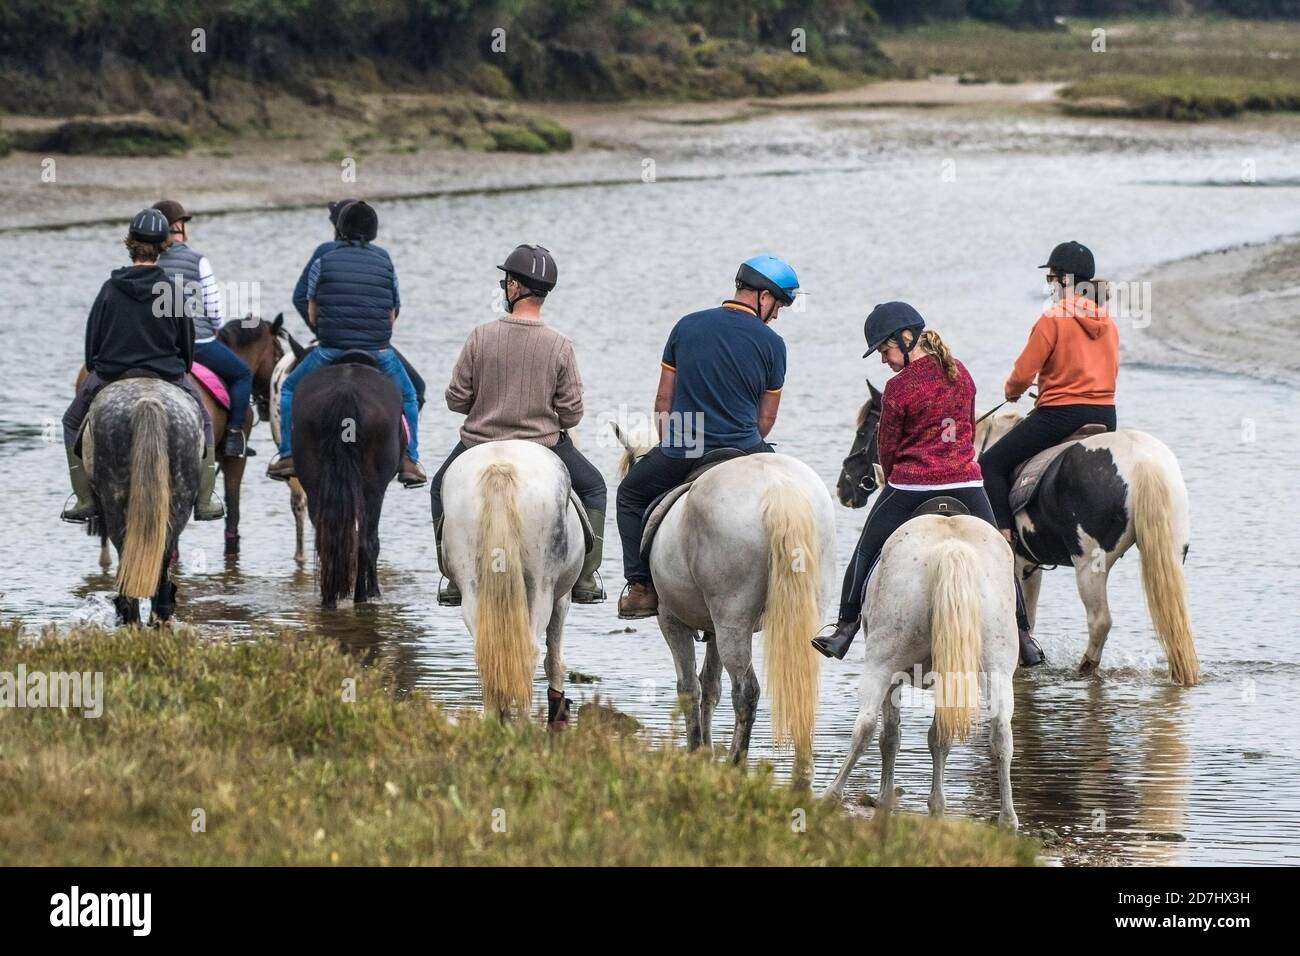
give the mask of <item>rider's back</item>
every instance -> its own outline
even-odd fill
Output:
[[[327,348],[378,351],[389,347],[392,333],[392,312],[397,307],[395,270],[387,251],[368,242],[343,241],[320,257],[311,267],[316,273],[313,297],[317,304],[317,333],[319,344]]]
[[[168,381],[176,381],[187,373],[192,352],[192,324],[182,310],[161,310],[165,313],[176,311],[181,314],[155,315],[155,305],[158,301],[158,285],[167,281],[163,270],[155,265],[136,265],[115,270],[103,286],[92,308],[86,331],[86,364],[104,380],[112,380],[131,370],[146,370]]]
[[[1036,372],[1038,384],[1037,406],[1072,405],[1114,405],[1119,362],[1118,328],[1103,306],[1099,306],[1086,296],[1076,295],[1061,302],[1044,312],[1035,325],[1025,349],[1013,370],[1011,381],[1021,391],[1028,388]]]

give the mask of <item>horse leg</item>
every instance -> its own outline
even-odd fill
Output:
[[[936,719],[931,725],[928,735],[928,742],[932,757],[932,785],[928,805],[930,814],[934,816],[943,816],[946,806],[943,788],[943,780],[946,763],[951,744],[941,741]]]
[[[1011,778],[1011,764],[1014,749],[1011,722],[1014,709],[1014,696],[1012,678],[1009,673],[991,673],[989,677],[990,733],[990,748],[998,764],[1000,808],[999,825],[1010,830],[1018,830],[1018,818],[1013,805]]]
[[[721,695],[721,681],[722,669],[721,658],[718,652],[716,636],[706,631],[705,652],[705,661],[699,677],[702,692],[700,714],[703,745],[712,749],[711,723],[713,715]]]
[[[1112,622],[1108,604],[1107,585],[1110,563],[1108,559],[1100,569],[1095,568],[1096,560],[1085,555],[1076,560],[1075,567],[1078,592],[1086,609],[1089,637],[1087,649],[1079,667],[1079,676],[1086,676],[1093,673],[1099,664]]]
[[[702,737],[700,706],[700,682],[695,671],[695,638],[697,632],[662,609],[658,617],[660,629],[673,655],[677,678],[677,691],[678,705],[685,717],[688,750],[695,750],[701,745]]]
[[[1041,568],[1037,568],[1027,576],[1023,574],[1024,568],[1028,567],[1028,563],[1017,557],[1017,564],[1016,573],[1020,577],[1023,597],[1031,630],[1036,626],[1036,618],[1037,606],[1040,594],[1043,574]]]
[[[848,754],[834,780],[824,796],[829,799],[840,800],[853,770],[856,764],[868,748],[875,733],[878,712],[891,686],[891,672],[887,669],[872,669],[865,672],[860,687],[860,705]]]
[[[156,621],[164,625],[168,624],[175,612],[177,588],[170,576],[170,554],[175,545],[167,549],[163,559],[157,588],[153,599],[152,614]]]
[[[295,549],[294,558],[296,563],[300,565],[305,564],[305,526],[307,515],[307,496],[298,479],[290,479],[290,502],[295,521]]]
[[[894,772],[896,759],[899,748],[901,724],[901,711],[894,697],[895,684],[884,697],[882,703],[882,716],[880,746],[882,761],[881,779],[877,807],[892,811],[896,797],[894,781]]]
[[[109,570],[112,564],[112,553],[108,536],[106,534],[100,533],[101,543],[99,559],[99,563],[102,570],[106,572]]]
[[[228,557],[238,556],[240,549],[239,529],[240,513],[240,490],[247,459],[239,457],[222,457],[221,464],[224,486],[224,496],[226,508],[224,554]]]
[[[745,761],[755,720],[760,692],[760,685],[752,665],[752,628],[746,627],[725,626],[715,628],[714,640],[717,644],[721,663],[726,669],[731,681],[735,726],[729,757],[733,764],[740,765]]]
[[[564,624],[571,599],[567,592],[555,602],[546,629],[546,649],[544,668],[548,684],[548,724],[553,730],[567,726],[571,702],[563,693],[567,672],[562,650],[562,640]]]
[[[367,526],[360,530],[358,541],[358,568],[354,593],[354,603],[366,603],[369,599],[381,597],[377,579],[377,561],[380,548],[378,529],[383,493],[381,489],[366,502]]]

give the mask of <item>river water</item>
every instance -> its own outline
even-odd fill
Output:
[[[616,183],[383,202],[381,236],[400,272],[404,307],[395,340],[431,383],[420,436],[430,472],[455,440],[459,418],[441,407],[440,393],[468,329],[492,317],[497,262],[519,241],[543,242],[556,254],[561,278],[545,317],[575,341],[586,387],[587,417],[577,436],[615,490],[617,451],[601,421],[646,410],[652,400],[663,340],[677,316],[723,299],[738,260],[763,250],[791,259],[811,295],[777,324],[789,347],[789,375],[774,440],[834,484],[868,375],[881,386],[885,369],[862,359],[861,321],[874,303],[900,297],[914,303],[968,365],[989,405],[1041,305],[1041,262],[1055,241],[1077,237],[1096,251],[1101,275],[1136,282],[1153,263],[1295,230],[1300,174],[1296,124],[1253,120],[1215,126],[1154,126],[996,113],[882,109],[778,112],[719,126],[648,124],[635,142],[575,158],[572,168]],[[1118,398],[1121,424],[1154,432],[1179,455],[1191,493],[1193,540],[1185,571],[1205,683],[1191,690],[1169,687],[1143,603],[1136,551],[1110,577],[1114,626],[1099,679],[1073,677],[1087,631],[1069,570],[1047,575],[1037,629],[1051,664],[1018,678],[1013,777],[1022,825],[1058,834],[1050,853],[1070,860],[1151,863],[1300,862],[1300,745],[1291,706],[1300,694],[1297,575],[1300,547],[1289,517],[1300,436],[1296,389],[1227,375],[1125,365]],[[118,226],[0,234],[1,277],[0,482],[10,556],[0,577],[0,612],[33,624],[64,621],[91,596],[111,589],[89,538],[56,518],[68,490],[56,424],[70,396],[87,309],[103,277],[121,260]],[[189,525],[181,544],[180,616],[208,632],[258,636],[277,626],[312,629],[389,668],[397,683],[456,705],[477,703],[470,643],[457,611],[436,606],[437,573],[426,492],[389,491],[382,527],[381,604],[321,612],[309,566],[295,567],[286,488],[260,477],[273,449],[263,426],[244,489],[243,556],[226,565],[219,524]],[[654,622],[618,622],[612,601],[622,581],[611,515],[604,573],[611,602],[571,610],[564,646],[569,667],[596,679],[569,690],[580,701],[600,696],[662,735],[674,729],[672,660]],[[195,223],[194,244],[211,258],[221,281],[259,282],[263,315],[285,309],[304,258],[329,229],[322,210],[234,213]],[[824,787],[844,754],[855,711],[862,648],[823,669],[816,777]],[[947,777],[950,812],[987,817],[997,812],[995,770],[983,745],[954,747]],[[923,810],[929,779],[925,712],[905,710],[898,776],[904,809]],[[866,514],[837,506],[839,561],[842,569]],[[878,781],[879,755],[873,747],[849,789],[853,799]],[[753,756],[787,763],[768,749],[767,703],[761,704]],[[725,692],[715,726],[730,737],[730,698]],[[544,178],[566,179],[565,160],[547,159]],[[1142,336],[1142,318],[1121,324],[1121,338]],[[153,196],[125,197],[124,215]]]

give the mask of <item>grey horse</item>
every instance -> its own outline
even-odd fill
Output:
[[[167,569],[196,501],[204,444],[202,411],[180,387],[156,379],[127,378],[106,386],[92,402],[82,439],[83,458],[99,514],[89,531],[111,542],[119,554],[116,607],[120,624],[140,623],[139,598],[152,597],[152,618],[165,622],[175,614],[176,590]]]

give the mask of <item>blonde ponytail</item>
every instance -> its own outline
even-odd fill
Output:
[[[942,367],[947,378],[951,381],[956,381],[958,376],[956,365],[951,351],[940,335],[936,331],[928,329],[922,332],[916,344],[927,353],[935,357]],[[915,337],[911,330],[904,330],[899,334],[906,337],[906,344],[910,345]],[[897,340],[890,340],[893,344],[898,345]]]

